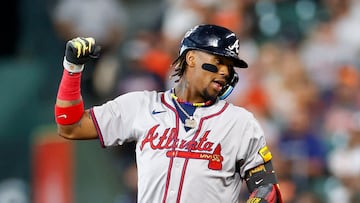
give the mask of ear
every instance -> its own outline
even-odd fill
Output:
[[[195,64],[196,59],[196,55],[195,51],[191,50],[187,52],[186,55],[186,62],[189,67],[194,67],[196,63]]]

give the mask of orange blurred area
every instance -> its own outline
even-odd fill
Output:
[[[55,198],[57,203],[69,203],[74,202],[73,177],[74,172],[73,161],[73,143],[60,138],[55,134],[47,134],[41,136],[46,136],[39,139],[36,139],[33,145],[32,156],[32,176],[33,202],[42,203],[52,202]]]

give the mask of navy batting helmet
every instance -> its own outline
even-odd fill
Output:
[[[188,50],[201,50],[213,54],[228,57],[234,62],[234,67],[245,68],[249,67],[246,62],[239,58],[239,40],[234,33],[226,28],[214,25],[203,24],[205,25],[198,25],[188,31],[185,35],[181,42],[180,50],[178,55],[180,56]]]

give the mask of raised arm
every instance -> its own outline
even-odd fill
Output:
[[[95,40],[92,38],[77,37],[67,42],[63,64],[64,69],[61,81],[59,87],[54,111],[56,124],[57,123],[59,136],[69,139],[94,139],[98,137],[96,129],[91,117],[89,110],[84,110],[84,106],[80,91],[81,75],[84,68],[84,64],[92,58],[97,58],[99,55],[100,47],[95,44]]]

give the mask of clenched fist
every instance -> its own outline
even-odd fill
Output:
[[[65,55],[64,62],[64,68],[70,72],[75,73],[80,72],[83,70],[84,64],[90,60],[90,59],[99,57],[101,48],[95,43],[95,39],[90,37],[85,38],[83,37],[78,37],[68,41],[66,45]]]

